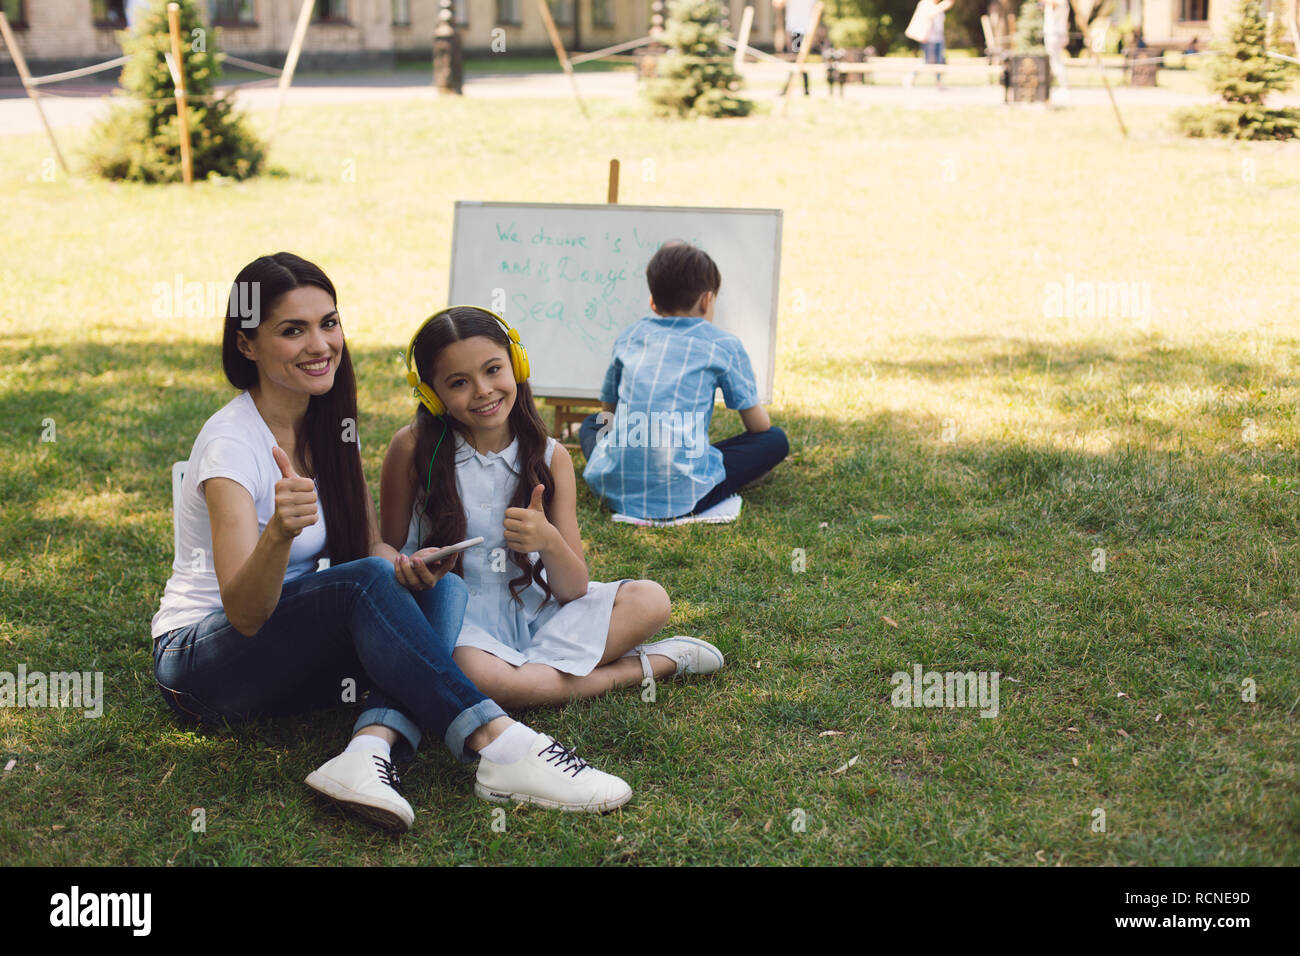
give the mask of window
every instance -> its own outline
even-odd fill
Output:
[[[574,16],[574,0],[547,0],[556,26],[565,26],[572,25]]]
[[[16,28],[25,28],[27,25],[25,19],[25,5],[23,0],[3,0],[0,3],[0,9],[2,9],[11,25]]]
[[[392,0],[392,24],[398,26],[409,26],[411,22],[410,9],[410,0]]]
[[[255,23],[255,13],[253,0],[209,0],[209,10],[211,22],[215,24],[248,24]]]
[[[1179,20],[1184,22],[1201,21],[1208,21],[1208,0],[1181,0],[1181,6]]]
[[[519,12],[519,0],[496,0],[497,15],[496,20],[498,24],[515,25],[521,24]]]
[[[467,27],[469,22],[468,18],[467,0],[453,0],[453,22],[458,25]]]
[[[95,24],[123,28],[127,25],[125,10],[126,0],[92,0],[92,18]]]
[[[610,27],[614,26],[611,0],[592,0],[592,22],[594,26]]]
[[[313,12],[313,22],[331,22],[348,23],[348,0],[317,0]]]

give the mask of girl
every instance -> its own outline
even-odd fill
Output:
[[[165,702],[182,719],[219,723],[263,715],[298,713],[342,702],[345,688],[372,689],[346,749],[307,777],[309,787],[391,830],[409,830],[414,812],[401,794],[392,757],[413,755],[424,727],[441,737],[459,760],[481,755],[475,789],[484,799],[527,801],[564,809],[605,810],[621,805],[632,795],[626,782],[589,766],[551,738],[514,721],[472,685],[450,657],[465,607],[465,585],[442,568],[403,560],[381,540],[355,437],[356,386],[332,283],[317,266],[287,252],[259,258],[241,270],[232,292],[222,349],[223,370],[239,394],[206,422],[194,444],[183,480],[176,522],[180,546],[153,625],[155,675]],[[315,570],[325,555],[332,567]]]
[[[722,653],[705,641],[682,636],[642,645],[667,623],[671,607],[663,587],[649,580],[590,583],[577,522],[575,474],[568,451],[547,435],[527,383],[527,357],[516,332],[492,312],[473,306],[456,306],[435,314],[417,331],[406,354],[409,381],[420,400],[414,423],[397,431],[383,464],[381,492],[382,535],[385,543],[403,552],[398,562],[419,560],[430,548],[481,535],[485,542],[458,555],[455,568],[469,588],[469,604],[453,657],[458,665],[483,692],[509,707],[529,707],[597,696],[620,686],[686,673],[711,674],[724,664]]]

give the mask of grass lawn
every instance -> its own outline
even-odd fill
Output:
[[[1120,140],[1108,109],[890,110],[820,98],[736,122],[670,124],[647,120],[636,104],[597,100],[588,126],[570,102],[442,101],[288,108],[273,160],[289,177],[189,188],[42,180],[43,137],[0,137],[0,671],[102,670],[106,703],[99,720],[65,709],[0,709],[0,856],[9,864],[691,864],[1300,864],[1300,776],[1297,772],[1297,549],[1300,148],[1184,141],[1161,110],[1128,108],[1131,139]],[[322,806],[301,780],[342,746],[354,715],[346,709],[202,732],[177,727],[153,685],[149,627],[172,561],[169,464],[186,456],[202,422],[233,395],[219,370],[219,323],[154,319],[152,286],[175,278],[227,284],[253,256],[287,248],[320,263],[335,282],[360,381],[365,467],[375,495],[385,442],[414,410],[395,358],[420,320],[445,300],[454,200],[603,202],[608,158],[625,161],[621,200],[633,204],[782,207],[784,232],[774,420],[792,437],[792,458],[748,496],[738,524],[659,530],[612,525],[580,482],[579,513],[593,579],[650,576],[675,600],[670,632],[705,636],[725,650],[729,665],[714,678],[661,684],[654,705],[629,690],[528,718],[634,786],[634,802],[606,817],[514,809],[498,833],[466,770],[434,742],[404,774],[416,829],[395,840]],[[892,707],[890,675],[914,667],[1000,672],[1000,712]],[[1093,318],[1053,306],[1063,289],[1100,282],[1137,283],[1131,307]],[[734,413],[718,413],[714,440],[740,427]],[[191,830],[194,807],[205,808],[206,832]],[[726,289],[763,276],[724,275]]]

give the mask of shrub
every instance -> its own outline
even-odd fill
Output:
[[[1267,25],[1261,13],[1259,0],[1241,0],[1238,19],[1231,24],[1231,40],[1228,49],[1215,59],[1211,73],[1211,86],[1222,97],[1222,103],[1180,111],[1175,119],[1186,135],[1194,137],[1227,137],[1248,140],[1288,139],[1300,136],[1300,109],[1270,109],[1265,106],[1265,99],[1272,92],[1282,92],[1290,87],[1293,71],[1286,61],[1268,56],[1265,51],[1266,38],[1275,50],[1281,43],[1281,23],[1276,21],[1272,38],[1266,37]]]
[[[179,122],[173,82],[164,54],[171,51],[165,0],[155,0],[133,33],[121,32],[124,51],[131,57],[123,71],[121,87],[129,97],[93,128],[87,157],[91,170],[104,178],[155,183],[182,180]],[[218,176],[245,179],[261,172],[266,149],[250,131],[243,116],[235,112],[228,97],[213,93],[221,71],[215,42],[196,11],[193,0],[180,0],[180,26],[193,171],[196,179]]]
[[[694,115],[714,117],[743,116],[751,112],[753,103],[739,95],[743,80],[734,70],[731,52],[722,44],[721,7],[717,0],[670,0],[669,18],[663,32],[663,39],[671,51],[659,59],[658,76],[647,85],[647,94],[656,114],[681,117]]]

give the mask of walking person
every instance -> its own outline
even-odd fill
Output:
[[[954,0],[920,0],[904,33],[909,38],[920,44],[926,64],[941,65],[946,64],[945,49],[945,13],[954,5]],[[942,71],[936,71],[936,87],[943,89]],[[908,78],[906,85],[911,87],[920,71],[914,71]]]
[[[1068,40],[1069,6],[1067,0],[1043,0],[1044,43],[1049,61],[1052,81],[1061,88],[1060,102],[1065,102],[1068,95],[1068,83],[1065,65],[1065,50]]]

